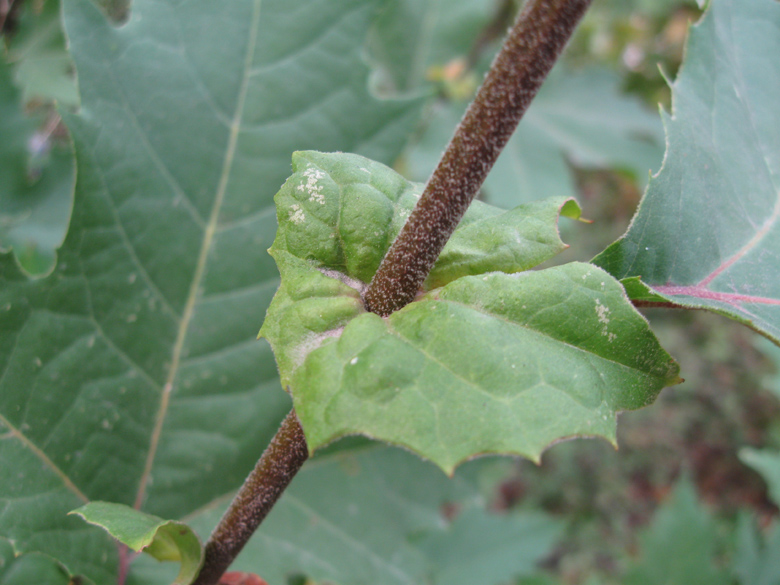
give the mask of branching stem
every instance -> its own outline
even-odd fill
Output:
[[[384,317],[412,301],[447,241],[462,217],[516,126],[564,47],[591,0],[528,0],[490,70],[474,101],[466,113],[418,203],[387,254],[364,295],[366,307]],[[297,416],[291,411],[206,544],[204,566],[193,585],[215,585],[257,528],[308,457],[308,448]]]
[[[386,255],[363,296],[367,309],[383,317],[412,302],[446,243],[480,188],[485,178],[557,59],[591,0],[528,0],[504,43],[474,100],[457,129],[415,208]]]

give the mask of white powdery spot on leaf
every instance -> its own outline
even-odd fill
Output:
[[[617,335],[608,331],[607,326],[610,321],[609,314],[611,309],[601,304],[599,299],[596,299],[596,304],[595,308],[599,322],[603,324],[601,335],[606,337],[611,344],[617,337]]]
[[[293,204],[289,213],[289,217],[290,221],[291,221],[297,225],[301,224],[305,219],[305,215],[301,208],[298,204]]]
[[[298,191],[302,192],[305,190],[309,195],[309,201],[318,203],[321,205],[325,205],[325,198],[322,192],[323,186],[318,185],[318,180],[327,176],[324,172],[310,166],[303,174],[307,179],[306,185],[302,184],[297,187]]]
[[[596,304],[595,309],[598,316],[598,320],[606,326],[610,321],[608,315],[611,310],[607,307],[601,304],[599,299],[596,299]]]
[[[292,354],[292,358],[294,363],[294,370],[302,365],[309,354],[320,347],[327,339],[340,337],[345,327],[340,327],[335,329],[326,331],[322,333],[312,334],[308,336],[297,346]]]

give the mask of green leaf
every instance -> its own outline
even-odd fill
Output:
[[[397,235],[422,191],[423,185],[410,183],[386,166],[356,155],[300,152],[293,156],[293,173],[276,196],[279,231],[270,251],[284,277],[260,332],[274,347],[283,385],[288,386],[291,373],[307,353],[333,331],[364,311],[359,292],[371,279],[390,244]],[[566,248],[555,227],[559,213],[575,218],[580,215],[576,202],[553,198],[545,202],[533,203],[505,212],[477,201],[472,205],[440,256],[426,283],[426,290],[444,285],[461,276],[495,270],[516,272],[533,267]]]
[[[657,512],[649,529],[640,537],[642,557],[628,572],[622,581],[627,585],[714,585],[731,583],[728,575],[714,563],[717,545],[715,524],[712,518],[697,500],[695,489],[690,481],[684,480],[677,484],[670,497]]]
[[[299,0],[278,5],[254,0],[237,0],[221,5],[217,19],[211,1],[136,0],[128,22],[115,28],[89,0],[65,0],[64,20],[82,94],[79,114],[64,114],[75,143],[78,172],[72,223],[53,275],[31,282],[7,254],[0,256],[0,436],[0,497],[4,507],[0,535],[13,539],[20,552],[39,550],[68,561],[68,566],[101,584],[117,582],[118,550],[107,534],[65,513],[94,499],[122,503],[164,518],[179,518],[239,486],[290,407],[289,397],[281,390],[271,350],[255,336],[280,277],[267,251],[276,230],[272,196],[289,174],[289,154],[297,148],[318,147],[362,152],[389,163],[395,159],[419,114],[420,102],[376,100],[367,89],[369,71],[360,56],[378,3],[364,0],[336,0],[316,4]]]
[[[394,0],[385,7],[372,30],[369,47],[373,60],[379,64],[379,69],[383,76],[381,85],[386,89],[395,92],[407,92],[419,89],[426,85],[431,68],[440,67],[454,59],[467,57],[480,33],[489,23],[496,6],[483,0]]]
[[[69,585],[73,583],[68,572],[63,565],[49,556],[38,553],[30,553],[17,556],[12,545],[8,540],[0,537],[0,585]]]
[[[545,556],[562,534],[562,526],[552,522],[546,515],[530,513],[501,516],[489,515],[479,509],[474,508],[461,512],[444,533],[424,540],[421,546],[432,561],[439,568],[431,582],[437,585],[472,585],[476,583],[505,583],[521,575],[526,576],[533,573],[537,561]]]
[[[10,39],[6,59],[15,68],[15,79],[23,90],[23,98],[25,102],[34,99],[57,102],[60,106],[71,107],[78,106],[79,99],[74,72],[74,65],[67,51],[61,20],[60,0],[46,0],[30,4],[24,7],[18,30]]]
[[[661,165],[664,141],[661,121],[658,115],[647,110],[637,98],[624,95],[620,90],[621,79],[616,73],[596,67],[570,72],[563,67],[557,67],[551,73],[488,177],[484,186],[488,201],[502,207],[509,207],[519,202],[553,195],[574,196],[577,192],[566,161],[580,168],[609,168],[625,170],[632,174],[640,185],[646,184],[651,170],[657,170]]]
[[[273,585],[284,585],[291,574],[303,574],[317,582],[345,585],[408,585],[422,583],[478,583],[482,585],[500,585],[517,575],[530,573],[537,562],[549,554],[562,532],[562,523],[548,516],[536,513],[513,514],[499,517],[487,512],[488,503],[476,487],[486,467],[494,462],[482,460],[464,465],[451,480],[433,466],[401,450],[373,446],[361,451],[343,452],[312,461],[304,467],[233,565],[232,570],[254,572]],[[220,516],[222,508],[208,510],[190,523],[206,533]],[[455,510],[455,519],[448,519],[444,510]],[[469,575],[478,577],[467,582]],[[493,547],[500,539],[501,547]]]
[[[780,125],[780,61],[756,56],[780,54],[780,4],[773,0],[722,0],[711,3],[704,17],[690,32],[684,65],[672,87],[674,106],[673,115],[665,117],[668,147],[662,171],[653,178],[627,233],[593,260],[619,279],[634,278],[632,297],[660,300],[692,308],[705,308],[742,322],[780,344],[780,283],[777,268],[780,263],[780,139],[777,129]]]
[[[553,70],[482,186],[487,201],[501,207],[511,207],[519,203],[554,196],[575,197],[577,192],[567,161],[581,168],[616,168],[629,170],[643,185],[651,170],[660,166],[663,154],[663,131],[659,117],[643,108],[637,99],[622,95],[619,89],[619,77],[614,73],[594,67],[576,73],[559,66]],[[409,175],[418,180],[426,179],[437,162],[465,108],[465,103],[452,102],[437,106],[427,131],[408,154]]]
[[[168,521],[158,517],[144,513],[124,505],[105,502],[91,502],[70,513],[81,516],[87,522],[105,529],[110,535],[136,552],[145,552],[160,561],[177,561],[181,563],[181,567],[173,585],[189,585],[197,575],[203,562],[203,550],[197,536],[187,525],[180,522]]]
[[[750,448],[742,448],[739,454],[741,460],[756,471],[763,477],[769,488],[769,497],[773,500],[776,505],[780,506],[780,452],[776,452],[768,449],[762,450]]]
[[[738,518],[735,539],[735,549],[732,564],[732,571],[738,578],[739,585],[776,585],[780,580],[780,525],[775,521],[764,537],[762,536],[754,520],[746,513],[742,513]]]
[[[0,60],[0,170],[0,250],[14,249],[18,262],[27,273],[38,275],[48,273],[53,269],[56,259],[56,249],[64,240],[70,214],[74,176],[73,154],[69,144],[53,143],[46,128],[52,122],[40,114],[31,117],[25,114],[20,93],[13,83],[10,68]]]
[[[386,167],[351,154],[296,153],[293,174],[276,196],[279,230],[271,250],[283,278],[261,331],[274,348],[283,385],[289,387],[311,451],[345,435],[360,434],[407,447],[451,472],[458,463],[481,453],[513,453],[536,459],[551,442],[574,436],[602,436],[615,442],[615,412],[649,404],[662,387],[678,382],[678,366],[659,345],[645,321],[630,304],[618,282],[593,265],[581,264],[517,275],[563,249],[555,225],[559,210],[576,215],[579,208],[568,209],[563,198],[531,204],[504,213],[483,204],[472,206],[431,273],[427,294],[386,319],[365,312],[360,297],[363,284],[370,280],[420,190]]]

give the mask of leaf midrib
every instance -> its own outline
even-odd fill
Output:
[[[217,231],[219,216],[224,200],[236,151],[254,57],[258,33],[262,0],[254,0],[247,49],[245,54],[241,86],[237,98],[235,111],[231,122],[227,148],[212,208],[205,229],[201,248],[172,351],[171,366],[163,388],[162,395],[150,442],[150,446],[134,504],[137,510],[142,506],[167,412],[170,402],[170,398],[178,371],[185,342],[198,298],[202,281],[205,274],[209,251]]]

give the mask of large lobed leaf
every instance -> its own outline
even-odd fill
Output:
[[[9,254],[0,256],[0,536],[12,539],[20,552],[42,550],[64,561],[72,572],[86,574],[99,584],[116,580],[119,550],[102,531],[65,513],[93,499],[120,502],[166,518],[177,518],[236,488],[262,451],[291,403],[281,390],[270,349],[254,337],[279,279],[267,252],[277,226],[271,196],[289,173],[289,153],[297,148],[318,147],[359,151],[388,162],[397,155],[420,109],[416,102],[382,102],[370,96],[361,51],[378,3],[355,0],[321,2],[238,0],[216,6],[211,1],[135,0],[129,21],[115,29],[90,0],[65,0],[64,18],[81,90],[80,113],[66,116],[76,147],[78,174],[72,223],[53,275],[33,282],[20,272]]]
[[[684,65],[672,87],[674,114],[665,117],[668,146],[663,168],[652,180],[627,233],[593,261],[624,282],[632,298],[652,302],[671,302],[685,307],[709,309],[745,323],[780,344],[780,148],[780,59],[780,4],[774,0],[714,0],[699,24],[691,29]]]
[[[408,447],[451,473],[459,462],[483,453],[513,453],[536,459],[551,442],[574,436],[602,436],[615,441],[615,412],[648,404],[662,387],[678,382],[678,366],[659,345],[645,321],[630,304],[619,283],[591,264],[574,264],[539,272],[521,273],[563,250],[556,226],[559,209],[572,215],[571,203],[561,198],[523,206],[505,213],[482,204],[473,205],[440,256],[419,299],[385,319],[364,311],[360,296],[423,186],[409,183],[389,168],[354,155],[299,153],[294,157],[294,173],[276,196],[279,230],[271,250],[283,278],[261,331],[274,348],[283,384],[290,389],[311,450],[345,435],[360,434]]]

